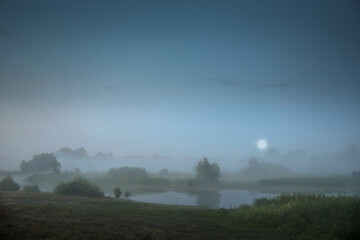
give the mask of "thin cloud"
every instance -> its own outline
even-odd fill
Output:
[[[0,36],[6,36],[6,37],[18,40],[20,39],[20,37],[16,35],[12,32],[8,30],[2,29],[0,29]]]

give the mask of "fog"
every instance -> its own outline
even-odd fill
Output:
[[[281,164],[293,172],[328,174],[344,174],[359,169],[360,123],[359,77],[360,61],[359,46],[360,38],[358,5],[352,2],[323,2],[289,3],[285,1],[270,4],[265,1],[245,2],[229,1],[222,3],[216,1],[191,3],[187,1],[158,4],[109,1],[103,5],[92,1],[83,8],[81,3],[35,1],[31,4],[14,1],[1,4],[0,45],[0,170],[18,170],[21,160],[30,160],[35,154],[56,152],[63,147],[87,149],[87,159],[70,159],[59,157],[63,170],[106,171],[111,167],[128,166],[141,166],[151,171],[167,168],[176,171],[192,172],[198,160],[205,157],[218,163],[222,170],[236,172],[246,167],[250,159],[254,158],[261,162]],[[257,141],[264,138],[267,143],[266,149],[258,149]],[[107,159],[96,155],[99,151],[113,154]]]
[[[0,0],[0,239],[16,240],[21,239],[182,239],[360,239],[360,0],[83,0]]]

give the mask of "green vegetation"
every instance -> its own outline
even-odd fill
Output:
[[[360,236],[360,199],[356,197],[340,196],[328,196],[313,194],[296,194],[292,195],[281,195],[273,199],[257,199],[254,203],[252,207],[248,206],[241,206],[235,210],[229,212],[241,222],[245,223],[250,222],[256,225],[275,229],[277,231],[292,237],[298,236],[301,239],[358,239]]]
[[[114,190],[114,194],[116,198],[119,198],[122,194],[122,192],[120,188],[119,187],[115,187]]]
[[[6,177],[1,181],[0,182],[0,191],[18,191],[20,189],[20,185],[15,182],[9,174],[7,177]]]
[[[144,239],[280,239],[288,240],[295,239],[324,239],[328,240],[343,239],[360,239],[360,220],[360,199],[355,197],[328,197],[317,195],[283,195],[271,200],[265,199],[258,200],[251,206],[245,205],[235,209],[219,209],[215,210],[195,207],[188,207],[141,203],[125,200],[117,200],[109,198],[92,198],[69,196],[46,193],[0,192],[0,236],[4,239]]]
[[[84,175],[79,173],[73,172],[62,172],[58,174],[52,174],[48,173],[42,174],[37,174],[30,176],[26,178],[26,181],[34,185],[42,186],[41,187],[41,188],[46,190],[47,191],[53,191],[56,186],[60,183],[62,182],[69,181],[77,177],[81,177]]]
[[[294,187],[298,186],[305,187],[355,187],[360,187],[360,181],[354,177],[342,176],[329,176],[325,177],[302,177],[284,178],[264,179],[258,181],[258,184],[266,186],[289,186]]]
[[[25,186],[23,189],[24,192],[40,192],[40,190],[38,186],[36,185],[32,186],[28,185],[29,186]]]
[[[214,163],[210,164],[207,158],[202,158],[198,163],[196,167],[196,178],[202,181],[208,181],[217,182],[220,177],[220,169],[217,163]]]
[[[33,175],[24,179],[31,185],[38,185],[44,191],[48,191],[52,192],[59,183],[69,181],[77,177],[83,177],[94,183],[98,184],[107,194],[113,194],[114,188],[119,186],[134,193],[147,192],[176,191],[195,191],[231,189],[252,190],[267,192],[319,192],[323,193],[346,192],[358,192],[360,188],[360,183],[359,179],[352,176],[307,177],[277,178],[257,180],[250,180],[240,179],[238,173],[235,175],[239,178],[234,177],[235,174],[228,177],[229,173],[223,173],[223,177],[217,181],[213,181],[196,178],[192,175],[187,175],[169,172],[166,176],[161,176],[157,173],[144,178],[140,177],[130,177],[120,176],[116,177],[110,176],[106,173],[99,173],[62,172],[58,174],[45,173]],[[20,177],[19,175],[14,175]]]
[[[240,173],[239,177],[245,179],[262,179],[267,178],[282,177],[286,177],[291,175],[291,173],[289,169],[282,165],[277,163],[260,162],[254,158],[250,160],[249,159],[248,165],[245,169],[241,170]]]
[[[80,177],[78,177],[68,182],[58,184],[53,192],[59,194],[71,195],[82,196],[97,197],[101,197],[105,194],[100,190],[100,188],[97,184],[91,183],[84,178]]]
[[[55,174],[60,172],[61,165],[57,160],[54,154],[52,153],[42,153],[44,154],[34,155],[32,159],[28,161],[23,160],[20,165],[20,167],[21,171],[26,172],[41,172],[48,171],[52,170]]]
[[[130,193],[132,192],[126,191],[125,190],[124,197],[127,198],[131,197],[132,194]]]
[[[108,169],[107,175],[112,178],[116,179],[117,178],[131,178],[144,179],[149,178],[149,174],[144,168],[136,167],[122,167],[118,168],[113,168],[109,170]]]

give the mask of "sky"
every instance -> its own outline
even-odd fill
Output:
[[[275,0],[237,1],[75,1],[32,1],[0,0],[0,155],[18,159],[30,159],[33,154],[56,151],[62,147],[83,147],[91,154],[101,151],[122,155],[146,155],[157,154],[179,158],[191,156],[209,156],[238,158],[261,153],[256,144],[259,139],[266,139],[269,147],[274,147],[282,152],[300,148],[310,153],[336,153],[351,144],[360,145],[360,1],[279,1]]]

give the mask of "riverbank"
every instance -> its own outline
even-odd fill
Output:
[[[113,192],[114,187],[120,187],[135,193],[175,191],[181,192],[202,191],[238,190],[255,190],[260,192],[269,193],[301,192],[304,193],[310,192],[326,194],[331,193],[356,193],[360,191],[360,181],[349,176],[334,176],[312,177],[272,178],[274,179],[253,179],[221,180],[217,182],[199,182],[196,178],[178,179],[174,179],[170,176],[166,177],[153,176],[146,178],[119,178],[115,179],[107,177],[105,173],[76,173],[71,172],[67,173],[53,174],[48,173],[29,176],[23,178],[17,177],[25,184],[38,185],[42,191],[48,191],[52,192],[56,185],[62,182],[69,181],[76,177],[85,177],[90,181],[98,184],[105,192],[109,193]]]

